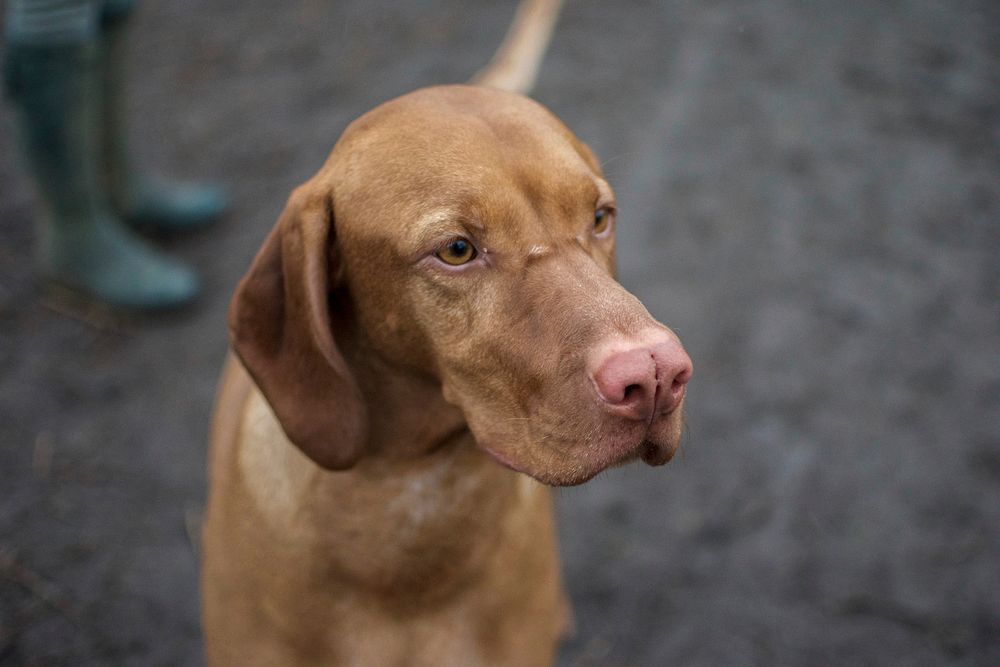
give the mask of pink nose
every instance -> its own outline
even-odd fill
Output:
[[[665,415],[674,411],[683,399],[686,385],[693,372],[692,362],[680,343],[666,331],[657,330],[642,337],[642,342],[625,346],[617,345],[596,354],[592,359],[590,376],[599,395],[609,412],[632,420],[649,422],[654,416]]]

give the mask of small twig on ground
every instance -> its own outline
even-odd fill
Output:
[[[32,468],[37,478],[44,480],[48,479],[50,475],[53,456],[52,442],[51,435],[48,431],[43,431],[37,434],[34,443],[32,462]]]
[[[18,562],[7,547],[0,546],[0,577],[20,586],[36,599],[64,616],[73,623],[77,622],[76,615],[69,600],[61,592],[56,585],[48,581],[26,566]]]
[[[974,638],[974,623],[965,623],[953,618],[938,617],[913,610],[896,601],[860,594],[846,597],[836,603],[835,609],[838,613],[849,616],[873,616],[902,625],[915,632],[923,634],[935,640],[948,652],[959,657],[966,654]]]
[[[107,307],[92,301],[87,300],[63,288],[56,286],[49,286],[39,302],[42,307],[58,315],[74,320],[103,333],[120,334],[129,334],[133,332],[134,328],[128,319],[115,314]]]
[[[203,517],[203,508],[199,506],[190,506],[185,509],[184,518],[185,528],[189,543],[196,557],[200,557],[201,553],[201,529]]]

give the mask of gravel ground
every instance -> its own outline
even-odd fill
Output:
[[[626,467],[558,495],[565,571],[577,614],[577,634],[561,653],[561,666],[936,664],[1000,665],[1000,6],[988,0],[866,2],[817,0],[623,2],[569,1],[535,93],[601,155],[620,199],[620,277],[658,317],[679,331],[697,366],[688,404],[689,430],[680,458],[666,468]],[[15,159],[8,110],[0,111],[0,404],[0,665],[200,665],[196,528],[205,495],[205,439],[215,380],[226,346],[223,314],[232,288],[280,211],[289,190],[316,170],[348,121],[384,100],[425,84],[461,81],[485,63],[506,28],[515,2],[432,0],[421,2],[292,0],[277,6],[264,0],[148,0],[134,19],[134,137],[144,162],[165,173],[220,180],[232,189],[233,209],[220,226],[194,238],[162,244],[201,268],[208,290],[199,306],[175,318],[131,319],[84,307],[36,282],[30,259],[34,196]]]

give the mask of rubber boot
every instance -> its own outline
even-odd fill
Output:
[[[98,127],[100,108],[96,76],[97,44],[90,42],[38,46],[27,42],[8,44],[5,74],[19,136],[43,204],[38,250],[40,267],[48,278],[114,305],[138,309],[173,308],[191,301],[199,291],[197,276],[183,264],[159,255],[131,232],[111,210],[100,186],[100,153]]]
[[[126,51],[125,24],[133,2],[118,0],[104,5],[100,43],[101,53],[101,76],[104,107],[103,125],[104,183],[114,209],[134,227],[145,231],[169,234],[196,230],[217,220],[226,207],[226,198],[222,190],[215,186],[161,182],[136,170],[128,147],[125,97]]]

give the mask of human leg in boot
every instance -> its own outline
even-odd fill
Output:
[[[161,233],[184,232],[202,227],[216,220],[226,207],[226,199],[221,189],[215,186],[164,182],[150,177],[137,170],[128,148],[125,97],[126,61],[126,22],[134,4],[134,0],[104,0],[101,20],[101,76],[104,108],[103,121],[104,176],[108,194],[115,210],[136,228]]]
[[[111,210],[101,187],[98,118],[100,110],[96,71],[98,48],[96,41],[96,9],[85,0],[9,0],[7,22],[6,82],[27,164],[43,203],[39,224],[38,258],[43,273],[53,280],[114,305],[142,309],[158,309],[179,306],[192,300],[198,292],[198,277],[183,264],[160,255],[131,232]]]

